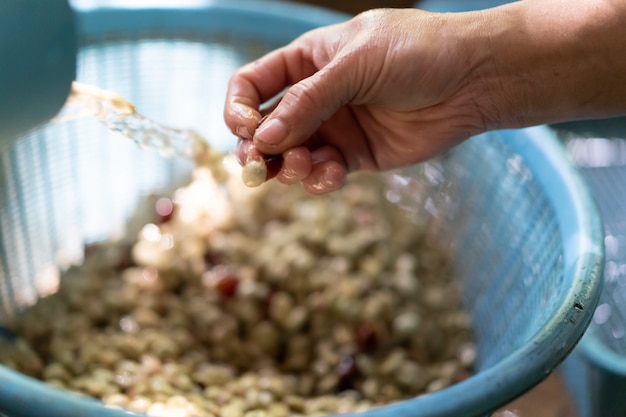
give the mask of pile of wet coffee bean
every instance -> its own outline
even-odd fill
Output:
[[[0,345],[0,361],[5,365],[61,388],[100,399],[107,404],[155,416],[186,417],[278,417],[343,413],[373,408],[441,389],[470,375],[475,353],[468,315],[460,307],[458,286],[451,271],[451,260],[405,212],[385,199],[386,183],[374,174],[354,175],[343,190],[323,197],[308,196],[298,187],[271,182],[255,189],[226,185],[216,186],[209,173],[197,169],[191,182],[168,197],[150,197],[135,218],[143,224],[130,239],[88,245],[83,263],[63,272],[58,291],[16,315],[8,325],[17,340]]]

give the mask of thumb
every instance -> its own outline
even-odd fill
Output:
[[[350,71],[343,63],[336,64],[330,63],[314,74],[300,81],[288,88],[278,105],[266,118],[256,131],[253,138],[256,146],[261,152],[268,154],[278,154],[302,144],[315,134],[323,122],[329,119],[343,106],[349,102],[354,95]]]

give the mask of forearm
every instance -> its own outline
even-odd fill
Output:
[[[475,82],[475,99],[488,129],[518,127],[569,120],[607,117],[626,114],[626,0],[524,0],[504,6],[478,13],[478,22],[473,25],[479,46],[474,48],[476,63],[472,76]]]

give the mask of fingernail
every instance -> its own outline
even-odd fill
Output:
[[[280,143],[284,140],[287,135],[287,128],[280,119],[271,119],[271,120],[264,122],[257,130],[255,134],[255,140],[257,140],[268,145],[276,145]]]
[[[251,145],[251,141],[249,140],[245,140],[240,138],[238,141],[236,149],[236,153],[237,159],[240,165],[244,165],[247,159],[249,146]]]
[[[253,135],[247,127],[243,126],[238,126],[236,132],[237,132],[237,136],[241,138],[250,140],[252,139]]]
[[[232,103],[231,105],[231,109],[237,114],[241,117],[245,118],[246,119],[250,119],[255,117],[254,111],[249,107],[241,104],[239,103]]]

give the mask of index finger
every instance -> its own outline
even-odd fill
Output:
[[[229,80],[224,111],[224,119],[227,125],[236,136],[251,140],[261,118],[259,108],[263,103],[279,94],[287,87],[307,77],[316,72],[317,68],[300,42],[295,41],[288,45],[273,51],[259,59],[242,67],[233,74]]]

